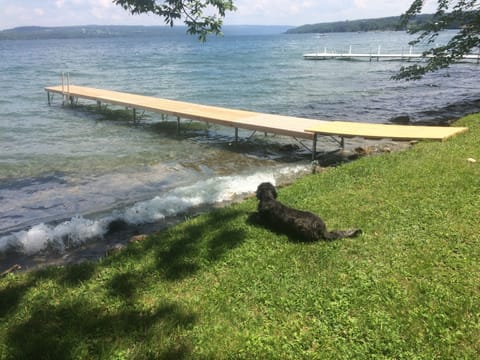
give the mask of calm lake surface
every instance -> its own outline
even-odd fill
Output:
[[[44,86],[60,85],[62,72],[69,72],[73,84],[255,111],[313,118],[386,123],[397,117],[407,115],[413,123],[445,123],[467,113],[480,111],[479,65],[461,64],[417,82],[396,82],[389,79],[402,65],[398,62],[339,61],[305,61],[302,53],[329,50],[346,53],[351,45],[354,52],[376,52],[380,45],[382,52],[408,52],[409,35],[398,32],[330,34],[324,36],[283,34],[279,28],[227,27],[224,38],[210,38],[205,45],[177,30],[163,31],[157,36],[130,36],[110,38],[0,41],[0,264],[19,254],[32,255],[48,252],[62,253],[94,240],[101,241],[112,221],[118,218],[132,225],[162,221],[197,206],[222,202],[254,191],[261,181],[281,182],[308,170],[310,157],[300,151],[284,151],[282,145],[296,141],[273,136],[248,139],[251,134],[243,131],[241,143],[235,144],[233,129],[212,127],[207,130],[192,128],[178,138],[173,127],[158,114],[146,113],[137,126],[118,108],[110,107],[110,113],[100,113],[83,100],[76,108],[64,107],[59,96],[48,106]],[[335,143],[325,138],[323,150],[335,149]]]

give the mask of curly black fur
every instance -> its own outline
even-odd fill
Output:
[[[289,233],[306,241],[328,240],[332,240],[349,237],[353,237],[361,234],[361,229],[355,229],[332,231],[327,231],[326,225],[322,219],[316,215],[310,212],[294,209],[287,206],[276,200],[277,196],[277,192],[274,186],[270,183],[266,182],[259,185],[256,192],[256,196],[259,200],[258,209],[258,216],[261,223],[271,228],[282,232]]]

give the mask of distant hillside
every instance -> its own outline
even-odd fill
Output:
[[[163,26],[108,26],[91,25],[87,26],[76,26],[54,27],[41,27],[35,26],[21,27],[0,31],[0,40],[24,40],[47,39],[91,38],[129,36],[139,34],[146,35],[157,35],[173,30],[169,27]]]
[[[121,37],[140,36],[144,37],[153,36],[161,36],[182,35],[186,36],[186,26],[180,26],[171,27],[167,26],[116,26],[110,25],[106,26],[96,25],[91,25],[87,26],[44,27],[33,26],[21,27],[0,31],[0,40],[25,40],[48,39],[64,39],[87,38],[100,38]],[[285,26],[224,26],[222,30],[227,35],[281,34],[291,27]]]
[[[352,32],[379,31],[395,31],[406,30],[406,26],[400,26],[400,16],[388,17],[381,18],[346,21],[312,24],[289,29],[286,33],[290,34],[311,33]],[[408,23],[408,28],[414,28],[431,20],[433,16],[432,14],[423,14],[417,16]],[[451,28],[453,29],[461,27],[462,23],[456,23]]]

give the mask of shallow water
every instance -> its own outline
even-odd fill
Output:
[[[462,64],[414,83],[396,82],[389,79],[402,64],[395,62],[336,61],[304,61],[301,54],[326,48],[338,51],[373,51],[380,45],[383,52],[398,52],[407,47],[409,37],[402,33],[331,34],[321,38],[310,35],[285,35],[263,28],[261,33],[253,35],[251,27],[248,32],[226,31],[225,38],[212,38],[205,45],[175,30],[155,37],[19,41],[0,41],[0,202],[0,251],[11,260],[13,251],[33,256],[46,251],[66,252],[93,239],[102,239],[111,220],[120,218],[132,224],[146,223],[168,218],[199,204],[226,201],[235,196],[252,193],[260,181],[276,181],[285,176],[308,170],[310,156],[303,151],[285,151],[280,145],[295,142],[289,138],[257,136],[247,140],[251,132],[241,132],[242,141],[235,145],[233,130],[217,127],[195,130],[190,128],[181,136],[158,115],[146,113],[138,126],[134,125],[122,111],[99,113],[85,101],[75,108],[63,107],[58,96],[49,107],[43,87],[60,84],[60,72],[70,72],[74,84],[256,111],[322,119],[339,119],[355,121],[386,122],[401,115],[408,115],[412,122],[443,123],[470,112],[479,111],[478,65]],[[326,138],[320,143],[325,151],[335,149],[336,143]]]

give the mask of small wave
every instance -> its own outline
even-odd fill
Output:
[[[77,247],[89,241],[100,240],[108,233],[110,224],[115,221],[122,221],[131,225],[139,225],[155,222],[181,213],[191,208],[202,205],[210,205],[230,201],[239,196],[249,194],[254,192],[259,183],[267,181],[274,183],[279,179],[308,171],[306,166],[299,166],[284,168],[275,172],[261,172],[244,176],[227,176],[217,177],[201,181],[191,185],[180,187],[152,199],[136,203],[132,206],[122,210],[115,210],[110,215],[95,219],[88,219],[82,216],[76,216],[57,225],[41,224],[36,225],[27,230],[18,231],[0,238],[0,254],[11,251],[31,256],[39,252],[50,251],[62,253],[73,247]]]

